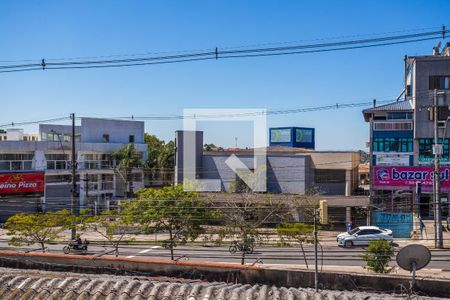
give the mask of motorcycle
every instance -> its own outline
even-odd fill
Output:
[[[85,254],[87,253],[89,241],[85,240],[80,244],[78,243],[73,241],[68,243],[69,244],[63,247],[63,252],[64,254],[68,254],[72,252],[76,252],[77,253],[82,252],[80,253]]]
[[[229,252],[232,254],[236,253],[237,251],[241,252],[245,252],[247,254],[252,254],[254,250],[253,247],[252,243],[248,241],[243,242],[239,241],[233,241],[230,247],[229,248]]]

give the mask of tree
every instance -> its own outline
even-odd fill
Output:
[[[303,243],[307,243],[312,244],[314,243],[314,226],[309,224],[299,223],[292,223],[284,222],[277,225],[276,229],[277,233],[282,239],[284,238],[295,241],[295,242],[299,243],[303,256],[307,268],[309,268],[306,256],[303,245]]]
[[[218,148],[217,146],[211,143],[212,144],[204,144],[204,148],[203,146],[204,151],[210,151],[217,150]]]
[[[260,237],[260,232],[258,229],[280,213],[284,213],[284,206],[279,202],[274,200],[269,196],[265,196],[261,194],[250,192],[243,193],[234,193],[235,197],[226,197],[228,198],[224,204],[220,203],[223,207],[220,215],[227,229],[235,235],[237,234],[244,244],[247,241],[257,239]],[[242,251],[241,258],[241,264],[245,264],[245,257],[246,251]]]
[[[163,244],[170,249],[171,259],[174,260],[174,249],[177,245],[186,243],[189,240],[193,241],[204,231],[202,225],[213,216],[212,210],[207,205],[206,201],[199,197],[197,193],[184,191],[182,185],[165,187],[161,189],[153,189],[151,188],[143,189],[137,192],[138,200],[133,202],[127,203],[125,212],[130,216],[132,220],[141,224],[146,229],[152,228],[155,230],[165,231],[169,233],[169,237]]]
[[[366,252],[362,258],[367,262],[367,268],[377,273],[388,273],[392,270],[389,267],[389,263],[391,259],[394,254],[394,249],[390,242],[383,240],[373,240],[375,241],[370,241]]]
[[[174,174],[175,160],[175,145],[173,141],[170,141],[166,144],[163,140],[159,140],[156,136],[145,133],[144,138],[145,143],[148,145],[148,158],[145,166],[146,174],[150,180],[155,180],[161,178],[163,184],[172,181],[172,174]]]
[[[158,156],[157,161],[157,165],[159,169],[161,178],[163,182],[163,183],[168,182],[172,183],[173,182],[173,178],[175,163],[175,144],[173,141],[169,141],[167,144],[163,145]]]
[[[99,216],[85,215],[81,214],[79,218],[80,222],[80,229],[84,231],[91,229],[99,234],[109,242],[114,247],[114,251],[116,258],[119,254],[119,246],[125,236],[129,232],[129,228],[133,225],[128,216],[124,212],[120,213],[114,209],[109,211],[103,211]]]
[[[128,144],[120,149],[112,155],[117,161],[117,168],[120,172],[124,174],[123,176],[125,181],[127,185],[127,190],[128,190],[127,194],[128,198],[133,196],[133,182],[132,173],[133,169],[142,166],[142,160],[141,153],[138,152],[133,144]]]
[[[5,224],[5,227],[8,231],[7,235],[13,236],[9,243],[10,244],[16,246],[27,245],[31,245],[36,243],[40,244],[42,251],[45,252],[45,244],[46,244],[55,240],[59,237],[62,232],[68,228],[70,213],[68,210],[63,210],[56,212],[51,212],[35,214],[26,213],[22,213],[9,217]]]

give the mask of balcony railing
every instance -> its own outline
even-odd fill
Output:
[[[373,130],[380,131],[390,131],[394,130],[395,131],[399,130],[406,131],[413,130],[413,124],[411,121],[405,122],[393,121],[389,122],[383,121],[381,122],[374,122],[373,125],[374,126]]]
[[[12,160],[10,161],[0,161],[0,170],[3,171],[15,171],[28,170],[32,170],[32,161],[30,160]]]
[[[47,160],[47,170],[63,170],[70,169],[70,162],[65,160]]]
[[[79,163],[79,169],[111,169],[115,167],[115,161],[109,160],[84,160]]]

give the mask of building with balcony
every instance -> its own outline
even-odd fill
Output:
[[[4,192],[0,189],[0,220],[4,221],[7,216],[20,211],[53,210],[71,209],[71,180],[72,127],[64,125],[39,124],[39,135],[27,135],[20,129],[8,129],[3,135],[7,138],[0,141],[0,173],[8,180],[16,175],[37,173],[45,175],[45,184],[44,189],[34,192],[20,190]],[[75,138],[77,197],[81,207],[92,208],[94,212],[107,208],[118,199],[125,196],[126,188],[126,182],[122,173],[116,167],[112,154],[128,144],[132,143],[141,154],[144,161],[147,157],[147,146],[144,142],[144,123],[137,121],[114,120],[90,118],[81,118],[81,125],[75,127]],[[143,171],[137,168],[132,175],[134,189],[144,187]],[[15,206],[15,210],[10,210],[12,202]]]
[[[364,118],[370,125],[370,154],[372,159],[371,168],[371,202],[373,206],[386,211],[399,212],[418,212],[422,218],[433,218],[434,207],[432,197],[433,188],[432,171],[434,156],[433,152],[435,123],[433,107],[435,94],[438,104],[438,117],[436,121],[438,129],[438,143],[442,145],[441,168],[441,189],[442,215],[447,217],[449,210],[448,201],[450,190],[450,183],[447,175],[450,170],[449,145],[450,130],[446,130],[449,115],[450,63],[450,44],[446,44],[441,53],[439,48],[434,48],[433,55],[405,57],[405,69],[403,99],[389,104],[368,108],[363,111]]]

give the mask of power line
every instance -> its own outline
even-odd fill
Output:
[[[407,43],[411,43],[444,38],[446,33],[450,32],[443,26],[441,30],[430,31],[373,38],[357,39],[335,42],[293,45],[278,47],[249,48],[247,49],[240,47],[227,50],[221,50],[217,47],[208,51],[194,52],[174,55],[156,56],[149,56],[130,58],[99,60],[100,59],[83,60],[68,58],[61,61],[55,61],[43,59],[39,62],[34,63],[5,65],[0,66],[0,73],[42,70],[102,68],[121,67],[188,62],[197,61],[227,58],[242,58],[299,54],[315,53],[384,46]],[[183,51],[177,51],[178,54]]]

